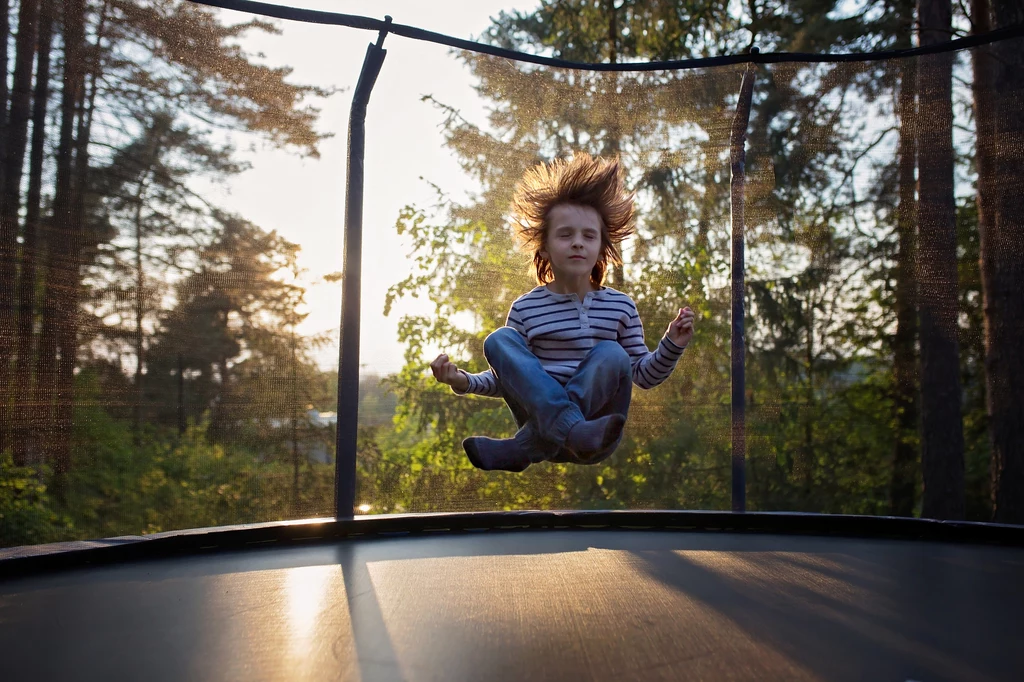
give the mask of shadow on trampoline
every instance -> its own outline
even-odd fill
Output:
[[[942,680],[1010,679],[1015,672],[989,663],[1000,654],[998,647],[1008,644],[991,638],[992,631],[1013,632],[1013,608],[994,608],[999,591],[1009,585],[993,586],[984,580],[947,570],[940,576],[919,575],[921,581],[895,582],[891,565],[888,579],[874,581],[874,592],[853,589],[847,575],[819,566],[808,567],[808,560],[776,555],[699,557],[689,552],[634,552],[637,566],[643,574],[695,601],[729,621],[746,634],[814,672],[823,679],[891,679],[885,674],[899,668],[904,679]],[[818,580],[786,574],[794,566],[806,567],[820,576]],[[919,554],[916,568],[938,559],[933,551]],[[936,591],[936,576],[947,582],[943,591]],[[886,564],[879,562],[874,567],[885,571]],[[975,627],[982,620],[988,621],[985,628]],[[1019,588],[1015,604],[1021,604]],[[982,612],[979,603],[990,605]]]
[[[357,663],[361,679],[367,680],[385,677],[389,679],[401,679],[400,666],[394,647],[366,561],[359,558],[351,543],[342,543],[336,548],[337,562],[341,567],[352,630]]]

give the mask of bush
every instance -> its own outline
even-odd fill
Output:
[[[13,546],[44,543],[56,540],[72,530],[70,521],[56,512],[48,495],[46,486],[42,481],[47,478],[47,472],[30,467],[15,466],[11,453],[8,451],[0,454],[0,546]]]

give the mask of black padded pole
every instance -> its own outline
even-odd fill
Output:
[[[382,47],[391,19],[389,15],[376,43],[368,46],[359,78],[353,95],[349,125],[345,230],[343,258],[343,283],[339,359],[335,473],[335,516],[340,519],[353,518],[355,505],[358,414],[362,223],[364,176],[365,122],[368,100],[381,68],[386,52]]]
[[[737,513],[746,511],[745,490],[745,381],[744,272],[745,268],[744,249],[744,231],[745,143],[751,108],[755,66],[751,63],[743,74],[738,104],[731,131],[731,218],[732,232],[731,293],[732,315],[731,354],[731,422],[732,444],[732,510]]]

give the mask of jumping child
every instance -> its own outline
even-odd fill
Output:
[[[634,194],[625,191],[619,163],[578,153],[569,161],[556,161],[527,170],[518,186],[511,206],[519,243],[531,252],[538,286],[513,302],[505,326],[489,334],[483,345],[489,370],[469,375],[442,353],[430,364],[435,380],[450,385],[456,394],[472,394],[505,399],[519,429],[513,438],[497,439],[477,436],[464,439],[463,446],[473,466],[486,470],[524,471],[530,464],[546,461],[594,464],[610,456],[620,442],[634,384],[648,390],[667,380],[694,333],[694,314],[689,307],[681,308],[653,353],[648,350],[636,305],[628,295],[602,285],[608,265],[622,263],[619,244],[634,232]]]

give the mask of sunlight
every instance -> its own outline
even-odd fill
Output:
[[[332,575],[340,576],[340,568],[331,565],[296,568],[288,570],[284,582],[284,592],[291,653],[297,659],[304,659],[310,653],[309,649],[315,638],[315,627],[326,605],[326,598]]]
[[[428,315],[433,307],[425,300],[402,299],[388,318],[381,315],[387,289],[412,272],[405,245],[393,228],[400,209],[407,204],[428,206],[435,196],[426,181],[443,182],[447,191],[460,199],[476,187],[462,171],[437,130],[440,114],[420,98],[428,92],[482,125],[486,125],[484,104],[471,86],[473,79],[465,65],[438,46],[407,40],[391,40],[384,73],[375,85],[368,115],[363,258],[361,359],[365,365],[387,375],[403,367],[403,346],[397,340],[399,319],[404,315]],[[341,301],[341,283],[324,281],[324,275],[341,270],[349,105],[367,44],[377,38],[373,32],[282,21],[278,36],[255,31],[243,35],[239,42],[245,49],[266,54],[269,63],[287,65],[294,81],[342,89],[337,95],[310,103],[321,109],[320,130],[334,135],[321,143],[319,159],[301,158],[292,151],[259,146],[239,153],[252,167],[226,185],[209,184],[205,196],[299,245],[298,266],[306,272],[299,281],[306,289],[305,318],[298,326],[299,334],[310,335],[337,330]],[[480,35],[499,11],[533,8],[534,3],[515,0],[451,0],[443,13],[418,0],[391,0],[386,8],[396,21],[466,38]],[[378,1],[348,0],[343,12],[379,18],[385,11]],[[337,340],[315,351],[315,360],[323,369],[337,366]],[[296,0],[289,5],[339,12],[336,0]]]

